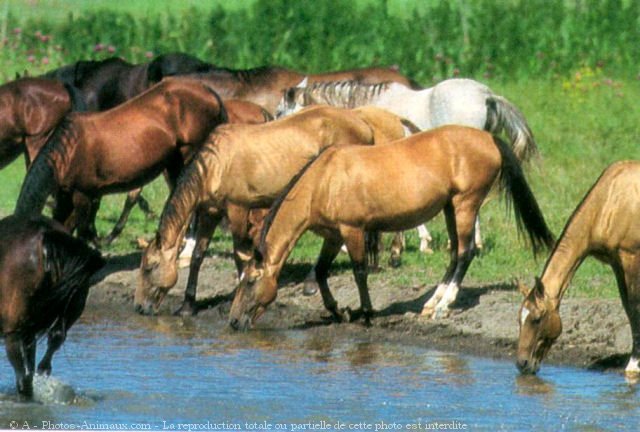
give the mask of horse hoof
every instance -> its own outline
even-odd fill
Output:
[[[401,259],[402,258],[393,256],[389,258],[389,265],[393,268],[397,268],[401,266]]]
[[[172,314],[175,316],[179,316],[186,317],[193,316],[197,315],[198,311],[196,306],[186,303],[185,303]]]
[[[310,296],[315,295],[318,291],[318,287],[316,283],[314,282],[305,282],[304,284],[303,291],[303,295],[306,296]]]

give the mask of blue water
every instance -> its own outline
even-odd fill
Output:
[[[621,374],[591,372],[579,369],[544,365],[538,377],[521,377],[510,362],[432,351],[427,348],[372,341],[363,328],[362,336],[341,337],[339,331],[255,331],[236,335],[219,324],[198,319],[185,321],[171,317],[148,318],[88,311],[71,330],[67,342],[54,359],[54,377],[71,385],[81,397],[74,405],[16,403],[13,372],[3,354],[0,360],[0,428],[28,426],[32,429],[108,429],[123,425],[125,429],[184,430],[189,428],[199,430],[336,430],[342,426],[342,430],[426,430],[444,422],[452,430],[640,430],[640,386],[627,382]]]

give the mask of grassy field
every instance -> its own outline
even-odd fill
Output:
[[[312,9],[306,1],[181,2],[141,1],[134,2],[35,0],[25,2],[13,0],[0,3],[4,49],[0,51],[0,75],[6,79],[25,69],[34,74],[82,58],[101,58],[119,54],[132,61],[139,61],[147,55],[179,49],[228,67],[247,67],[269,62],[310,70],[325,70],[379,63],[400,63],[402,70],[427,86],[434,80],[459,75],[480,79],[522,109],[535,135],[542,157],[527,169],[529,181],[553,232],[557,235],[581,198],[605,167],[618,159],[640,159],[638,111],[640,92],[637,66],[630,67],[629,59],[639,50],[632,31],[619,31],[634,20],[633,15],[617,21],[619,27],[608,29],[607,23],[617,19],[615,13],[634,15],[634,3],[603,0],[576,12],[596,23],[587,45],[576,17],[563,15],[562,1],[549,2],[545,12],[533,10],[522,24],[504,11],[525,12],[546,2],[535,0],[528,2],[452,2],[401,0],[358,2],[368,21],[332,15],[337,6],[353,13],[349,2],[321,1]],[[471,266],[466,282],[488,283],[509,281],[518,278],[528,281],[542,269],[545,257],[534,260],[524,240],[517,235],[513,217],[500,199],[493,199],[481,210],[485,248]],[[414,231],[410,232],[403,267],[392,273],[399,283],[418,279],[431,284],[440,278],[447,264],[446,235],[441,215],[428,225],[435,238],[436,254],[427,256],[417,253],[418,240]],[[569,295],[600,297],[618,296],[611,270],[590,259],[580,269]],[[138,237],[152,237],[158,219],[146,219],[136,208],[124,233],[106,253],[131,252]],[[0,172],[0,215],[12,212],[25,171],[22,159]],[[118,195],[104,198],[97,225],[100,232],[106,234],[118,216],[125,197]],[[292,260],[312,262],[320,246],[320,239],[308,233],[294,252]],[[144,194],[159,215],[167,194],[166,186],[159,180],[145,188]],[[491,15],[502,17],[496,28],[507,37],[497,40],[484,29]],[[230,251],[231,244],[226,233],[218,232],[211,249]],[[417,5],[430,10],[431,16],[421,17],[406,13]],[[412,27],[405,29],[402,22],[386,16],[386,11],[403,16]],[[616,2],[627,8],[620,12],[601,12]],[[94,48],[98,42],[114,48],[114,53]],[[514,52],[510,44],[523,42],[521,52]],[[464,35],[484,44],[470,46]],[[552,30],[556,20],[561,31],[558,37]],[[526,41],[546,47],[539,52]],[[417,41],[401,39],[415,33]],[[369,33],[368,27],[382,34]],[[633,42],[626,51],[624,43]],[[386,21],[390,28],[379,27]],[[225,7],[213,10],[210,5]]]

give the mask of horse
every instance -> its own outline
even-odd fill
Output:
[[[93,113],[72,113],[65,118],[39,153],[26,176],[16,206],[16,213],[22,215],[40,214],[47,196],[55,191],[57,203],[53,213],[54,220],[62,222],[71,233],[83,221],[93,219],[98,208],[97,202],[103,194],[128,191],[142,186],[166,170],[169,183],[173,185],[185,162],[199,147],[214,128],[227,121],[226,112],[218,95],[201,82],[183,78],[167,78],[141,95],[105,112]],[[96,241],[97,233],[88,231],[84,223],[78,233],[81,237]]]
[[[245,69],[213,68],[205,73],[190,74],[189,76],[203,80],[218,92],[223,99],[233,98],[247,100],[262,106],[271,114],[275,113],[284,91],[302,82],[306,76],[306,81],[310,83],[330,82],[342,80],[353,80],[367,84],[371,84],[391,81],[400,83],[414,89],[421,88],[416,82],[401,74],[396,67],[373,67],[306,75],[297,71],[277,66],[262,66],[257,68]]]
[[[80,111],[84,109],[83,99],[73,87],[51,80],[32,78],[21,78],[0,86],[0,169],[4,168],[16,159],[20,154],[24,154],[27,169],[61,119],[72,110]]]
[[[323,104],[351,108],[364,105],[379,106],[409,120],[422,130],[427,130],[447,124],[455,124],[473,127],[497,134],[504,130],[508,136],[517,157],[521,160],[527,160],[537,153],[537,147],[531,131],[524,116],[517,107],[505,98],[494,93],[489,87],[476,81],[468,79],[448,79],[426,89],[417,90],[409,88],[402,84],[392,82],[368,85],[351,81],[312,84],[305,81],[285,91],[276,111],[276,117],[281,117],[313,104]],[[426,227],[419,227],[420,251],[431,253],[430,242],[431,236]],[[482,249],[479,220],[476,226],[476,245]]]
[[[561,301],[575,273],[585,258],[592,256],[611,266],[616,278],[623,305],[630,324],[633,340],[631,355],[625,370],[629,374],[640,374],[640,161],[620,161],[607,167],[571,215],[555,247],[547,260],[541,275],[536,281],[532,289],[520,286],[525,297],[518,313],[519,337],[517,356],[517,366],[522,373],[535,373],[539,370],[540,364],[562,331],[562,323],[559,311]]]
[[[228,123],[259,124],[273,120],[273,117],[263,108],[250,102],[241,100],[231,99],[223,101],[228,119]],[[128,192],[123,209],[119,218],[111,232],[101,241],[101,244],[106,245],[110,244],[121,233],[125,226],[131,211],[136,204],[148,207],[148,205],[141,195],[143,187]],[[188,239],[186,244],[181,253],[181,257],[190,258],[195,244],[195,239]],[[147,214],[151,213],[150,209]]]
[[[183,303],[177,313],[194,315],[197,311],[195,302],[198,272],[211,237],[223,214],[227,213],[234,239],[234,256],[239,276],[253,252],[253,242],[249,235],[248,219],[250,210],[269,207],[281,191],[306,162],[325,147],[353,143],[367,145],[389,142],[406,135],[407,131],[403,120],[383,110],[371,107],[349,110],[319,105],[288,117],[260,125],[225,125],[216,129],[182,174],[175,189],[165,205],[155,238],[148,246],[143,255],[140,268],[140,280],[134,296],[135,308],[139,313],[148,314],[157,312],[165,296],[177,281],[177,254],[188,222],[194,211],[198,215],[197,246],[191,261],[189,277]]]
[[[81,241],[68,235],[59,224],[42,217],[32,219],[15,216],[10,216],[0,220],[0,327],[5,343],[7,356],[15,372],[17,392],[21,399],[28,400],[33,396],[33,373],[49,375],[52,369],[52,357],[66,339],[67,332],[83,312],[90,284],[89,278],[105,264],[100,254]],[[37,337],[48,335],[47,351],[35,370]]]
[[[298,174],[273,205],[265,220],[258,250],[237,287],[228,322],[235,329],[246,328],[254,324],[277,295],[277,281],[279,274],[295,244],[304,232],[310,229],[325,239],[315,270],[324,305],[338,322],[352,320],[350,309],[339,309],[327,285],[328,270],[344,242],[347,247],[361,301],[361,312],[368,325],[373,313],[367,285],[367,271],[368,251],[375,250],[376,232],[405,230],[425,221],[443,210],[451,243],[450,263],[441,282],[422,310],[422,316],[436,318],[447,315],[458,294],[459,287],[476,252],[473,232],[475,218],[485,198],[497,179],[508,199],[513,201],[518,228],[527,232],[534,254],[553,243],[553,237],[523,174],[518,160],[506,143],[484,131],[462,126],[451,125],[420,133],[383,146],[347,146],[327,149]]]

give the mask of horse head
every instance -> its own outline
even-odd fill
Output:
[[[179,247],[175,247],[164,249],[160,246],[160,242],[157,237],[149,244],[142,257],[139,276],[139,282],[134,295],[134,306],[136,311],[141,314],[148,315],[156,313],[169,290],[176,284],[178,276],[177,256]]]
[[[248,265],[244,272],[238,285],[231,309],[229,323],[232,328],[236,330],[245,330],[253,325],[257,320],[265,311],[268,305],[276,299],[277,291],[277,281],[275,276],[267,273],[259,260],[253,259]]]
[[[544,286],[540,279],[536,279],[535,287],[530,290],[520,284],[520,289],[525,298],[520,308],[518,318],[520,329],[517,353],[517,367],[523,373],[536,373],[542,361],[551,347],[562,331],[562,325],[559,313],[559,304],[544,296]]]
[[[275,118],[279,118],[296,112],[302,109],[306,105],[303,100],[308,83],[308,77],[306,77],[294,87],[291,87],[283,91],[283,95],[275,111]]]

